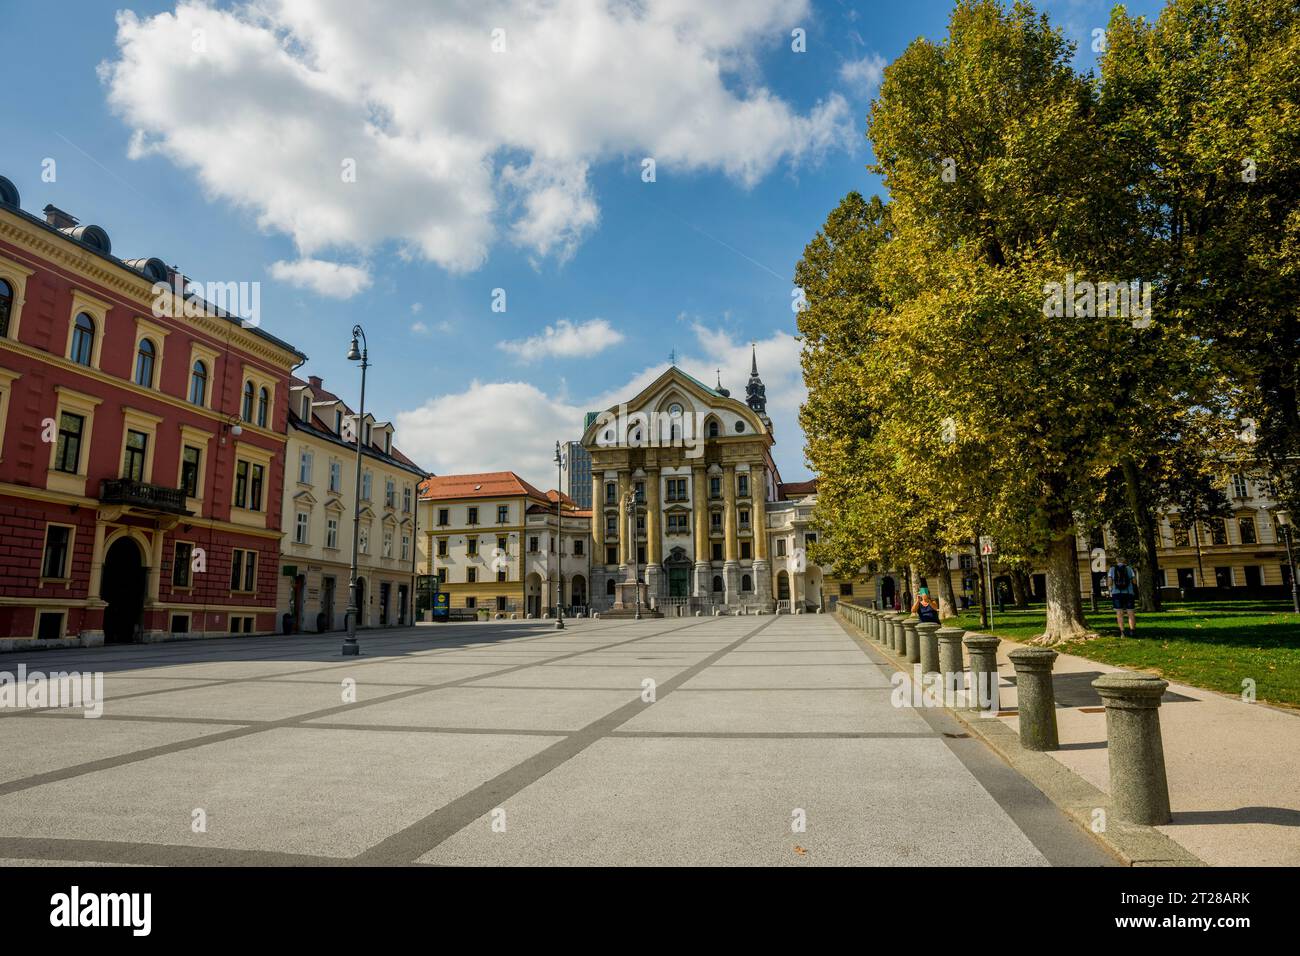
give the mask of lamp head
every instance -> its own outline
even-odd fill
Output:
[[[242,435],[242,426],[237,422],[231,426],[231,435],[237,438]]]
[[[1276,519],[1281,526],[1286,527],[1290,525],[1291,521],[1291,516],[1289,510],[1285,509],[1280,509],[1274,512]]]
[[[352,361],[361,361],[361,356],[356,335],[354,334],[351,340],[351,344],[347,356],[347,360]]]

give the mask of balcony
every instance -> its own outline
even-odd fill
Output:
[[[185,496],[183,490],[164,487],[128,479],[103,479],[100,485],[100,501],[104,504],[121,505],[148,511],[184,515],[190,514],[185,507]]]

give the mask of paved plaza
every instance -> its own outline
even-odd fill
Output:
[[[891,705],[890,667],[828,615],[571,621],[560,633],[543,621],[437,625],[363,634],[360,660],[339,656],[340,636],[267,637],[4,655],[0,671],[104,671],[104,716],[87,720],[79,710],[0,710],[0,856],[4,863],[252,864],[653,865],[1108,865],[1115,860],[1023,778],[943,712]]]

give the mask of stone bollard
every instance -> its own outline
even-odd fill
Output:
[[[886,643],[885,620],[884,612],[878,610],[873,612],[874,624],[874,633],[873,638],[878,643]]]
[[[975,711],[989,711],[995,714],[1000,708],[1000,700],[996,653],[1000,641],[997,637],[979,634],[968,634],[963,642],[968,652],[971,684],[968,709]]]
[[[876,628],[877,622],[876,611],[869,609],[864,612],[866,619],[866,632],[869,639],[876,640]]]
[[[936,633],[940,628],[939,623],[921,622],[916,625],[919,660],[922,674],[935,673],[939,672],[939,662],[938,645]]]
[[[905,637],[904,653],[907,663],[915,664],[920,662],[919,637],[917,629],[918,620],[909,616],[903,622]]]
[[[902,655],[905,651],[905,634],[903,623],[908,616],[899,612],[895,612],[891,617],[891,625],[893,641],[891,647],[896,654]]]
[[[884,645],[892,651],[896,646],[895,628],[897,622],[895,621],[893,612],[884,612],[882,615],[882,636]]]
[[[1009,653],[1016,674],[1020,739],[1023,748],[1034,751],[1051,751],[1059,749],[1052,670],[1057,653],[1049,648],[1039,647],[1021,647]]]
[[[945,702],[955,699],[955,695],[962,687],[964,672],[962,646],[961,641],[966,631],[959,628],[949,627],[941,627],[936,633],[939,651],[939,671],[945,696]]]
[[[1158,709],[1169,683],[1153,675],[1125,672],[1105,674],[1091,683],[1099,693],[1105,706],[1111,811],[1121,821],[1155,826],[1170,823],[1170,806]]]

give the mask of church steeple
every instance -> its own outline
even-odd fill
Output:
[[[766,411],[766,390],[757,370],[756,357],[756,347],[751,345],[751,372],[746,389],[746,403],[763,421],[768,422]]]

